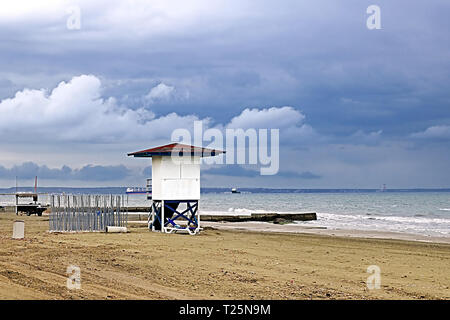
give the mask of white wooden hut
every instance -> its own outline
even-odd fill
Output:
[[[152,157],[152,209],[149,218],[149,228],[154,231],[156,230],[167,233],[182,231],[192,234],[198,233],[200,229],[199,200],[200,200],[200,157],[215,156],[224,153],[224,151],[199,147],[176,143],[166,145],[127,154],[128,156],[141,157]]]

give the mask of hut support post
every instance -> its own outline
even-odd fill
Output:
[[[200,228],[199,201],[197,200],[153,200],[152,203],[151,211],[148,218],[148,226],[151,231],[160,231],[164,233],[185,232],[194,235],[200,232]],[[182,210],[177,207],[181,203],[186,204],[186,209]],[[183,221],[183,225],[182,225],[176,221]]]

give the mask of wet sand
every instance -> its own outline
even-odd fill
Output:
[[[333,229],[322,227],[313,227],[295,223],[291,223],[282,225],[264,222],[208,222],[204,221],[201,226],[207,226],[222,230],[238,230],[243,231],[266,232],[289,233],[295,233],[323,235],[342,237],[377,239],[383,239],[400,240],[415,241],[439,243],[443,243],[450,244],[450,237],[430,236],[421,235],[409,233],[392,232],[384,231],[355,230]]]
[[[122,234],[88,233],[73,234],[52,234],[47,232],[48,217],[19,217],[25,221],[25,240],[12,240],[12,223],[17,217],[12,214],[1,213],[0,221],[0,299],[7,299],[450,299],[450,245],[445,243],[366,238],[319,234],[268,232],[241,230],[225,230],[208,228],[196,236],[153,233],[148,231],[143,223],[129,224],[130,233]],[[66,286],[67,278],[66,269],[70,265],[81,267],[81,290],[69,290]],[[381,268],[381,289],[369,290],[366,284],[367,268],[372,264]]]

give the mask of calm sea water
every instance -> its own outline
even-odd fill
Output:
[[[297,222],[309,226],[320,226],[335,229],[350,229],[404,232],[432,236],[450,236],[450,192],[445,192],[381,192],[377,193],[255,193],[243,193],[239,194],[223,193],[206,193],[201,196],[200,210],[204,213],[219,214],[249,214],[253,212],[317,212],[318,221]],[[150,205],[145,199],[145,195],[128,195],[128,202],[129,206],[139,206]],[[15,199],[11,196],[0,196],[0,205],[11,204]],[[45,203],[49,201],[46,196],[42,196],[39,201]]]

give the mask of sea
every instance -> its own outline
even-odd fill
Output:
[[[430,236],[450,237],[450,190],[431,191],[427,190],[389,190],[381,193],[376,190],[295,190],[246,189],[238,193],[232,193],[225,189],[202,189],[200,205],[200,212],[204,214],[248,214],[258,212],[317,212],[317,221],[295,222],[302,225],[314,227],[324,227],[331,229],[398,232]],[[90,189],[65,190],[66,193],[105,193],[124,194],[128,206],[146,206],[151,204],[144,194],[134,194],[126,195],[123,188],[109,188],[108,190]],[[14,204],[14,195],[0,195],[0,206],[10,205]],[[49,196],[44,194],[38,200],[42,203],[49,203]]]

